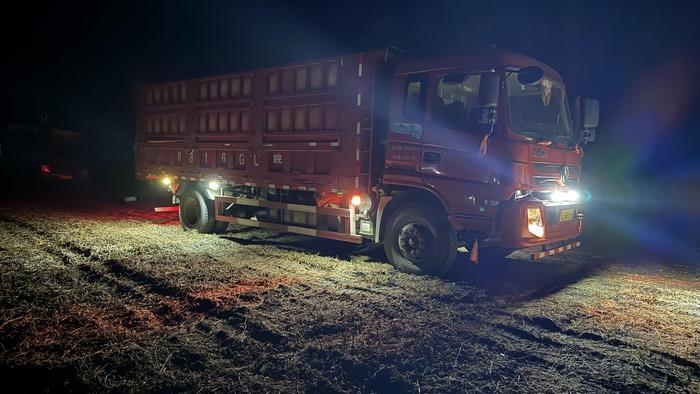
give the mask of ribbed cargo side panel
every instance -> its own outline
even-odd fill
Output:
[[[383,50],[257,70],[251,72],[223,75],[147,86],[139,92],[136,152],[137,177],[141,179],[165,174],[177,177],[204,179],[218,178],[234,183],[333,192],[351,192],[368,188],[373,90],[375,65],[383,59]]]

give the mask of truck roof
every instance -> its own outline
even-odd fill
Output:
[[[457,54],[426,58],[407,58],[403,59],[397,64],[396,73],[400,75],[410,73],[434,71],[445,69],[450,69],[462,66],[481,66],[488,67],[496,65],[500,65],[520,67],[531,66],[538,66],[542,68],[547,75],[561,81],[561,77],[559,73],[547,64],[528,56],[514,52],[495,49],[489,49],[461,54]]]
[[[471,51],[465,53],[446,55],[434,57],[415,57],[408,52],[394,47],[384,47],[386,48],[375,49],[359,52],[346,53],[333,56],[303,60],[289,63],[264,66],[252,69],[236,70],[226,73],[204,75],[186,79],[157,81],[146,86],[192,81],[198,81],[225,77],[235,74],[249,74],[259,69],[273,70],[279,68],[286,68],[314,63],[320,63],[330,61],[345,56],[353,56],[368,53],[384,53],[385,57],[391,57],[397,60],[396,73],[400,75],[410,73],[425,72],[443,69],[449,69],[466,65],[483,66],[503,65],[520,67],[529,66],[540,66],[547,75],[561,81],[562,79],[559,73],[550,66],[532,57],[515,52],[497,49],[491,49]]]

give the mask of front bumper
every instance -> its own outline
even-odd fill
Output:
[[[501,235],[500,240],[501,246],[516,249],[520,249],[551,244],[578,238],[582,232],[583,222],[583,210],[581,204],[558,204],[546,202],[533,198],[503,203],[497,221],[498,229]],[[528,230],[528,208],[536,208],[541,210],[541,219],[544,229],[542,236],[537,236]]]
[[[570,243],[557,247],[551,249],[545,250],[531,254],[531,260],[535,260],[550,256],[557,254],[566,252],[573,249],[581,246],[581,241],[576,241],[571,243]]]

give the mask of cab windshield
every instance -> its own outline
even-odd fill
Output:
[[[560,82],[545,77],[538,83],[531,85],[523,85],[518,81],[517,74],[514,72],[507,76],[506,81],[510,122],[513,131],[519,134],[538,139],[547,138],[555,141],[572,139],[571,125],[564,88]]]

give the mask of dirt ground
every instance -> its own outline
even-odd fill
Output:
[[[92,210],[4,205],[0,210],[0,386],[20,388],[24,391],[275,392],[700,392],[700,272],[691,265],[674,265],[657,258],[604,258],[581,250],[531,263],[523,253],[494,264],[471,265],[463,254],[447,278],[421,277],[399,273],[384,261],[381,252],[332,241],[237,227],[220,236],[182,232],[173,213],[160,214],[128,205],[105,206]]]

